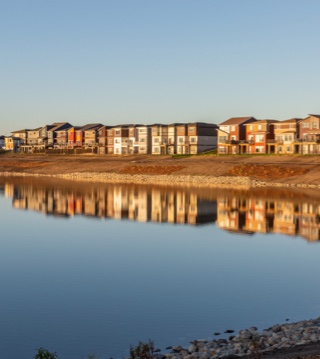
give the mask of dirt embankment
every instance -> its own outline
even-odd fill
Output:
[[[306,186],[317,187],[320,183],[320,156],[301,156],[297,155],[285,156],[218,156],[210,155],[183,157],[158,156],[144,155],[120,156],[74,155],[70,156],[64,155],[57,156],[37,155],[0,155],[0,173],[8,173],[36,175],[68,175],[73,173],[82,174],[94,173],[99,174],[136,175],[142,175],[161,176],[168,175],[176,177],[195,176],[220,177],[243,177],[255,181],[262,181],[267,185],[277,184],[287,186],[300,184]]]
[[[267,157],[259,156],[199,156],[176,158],[165,156],[97,156],[92,155],[74,156],[49,156],[9,155],[0,157],[0,171],[28,173],[31,174],[64,174],[76,172],[96,172],[100,173],[107,172],[134,174],[142,174],[163,175],[167,174],[180,175],[228,176],[247,176],[253,179],[256,178],[267,180],[272,179],[281,179],[285,177],[289,182],[297,182],[297,177],[305,183],[309,183],[316,182],[320,179],[318,165],[320,162],[320,157],[316,156],[265,156]]]

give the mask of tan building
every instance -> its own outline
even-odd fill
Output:
[[[274,141],[277,154],[290,154],[297,153],[299,147],[295,145],[298,141],[299,133],[299,123],[302,119],[293,118],[291,119],[277,122],[274,126],[274,131],[275,141]]]

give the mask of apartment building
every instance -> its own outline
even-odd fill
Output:
[[[188,140],[187,138],[189,150],[188,148],[189,154],[197,154],[212,150],[217,147],[217,132],[218,126],[215,124],[203,123],[197,122],[195,123],[189,123],[187,126]]]
[[[274,131],[275,141],[274,139],[275,147],[275,152],[278,154],[291,154],[299,152],[299,122],[302,120],[297,118],[294,118],[282,121],[275,123],[274,125]]]
[[[299,138],[295,144],[296,148],[296,152],[303,154],[316,154],[320,153],[320,115],[310,115],[304,119],[299,122]]]
[[[114,154],[128,154],[129,152],[129,144],[130,146],[129,139],[129,127],[132,125],[121,125],[113,128],[114,132]]]
[[[238,145],[241,147],[246,147],[245,150],[241,149],[240,153],[258,154],[261,153],[276,153],[276,146],[274,142],[274,129],[275,123],[279,122],[275,120],[257,120],[257,121],[245,124],[246,132],[246,140]]]
[[[246,135],[246,126],[244,125],[257,121],[254,117],[235,117],[227,120],[219,125],[218,134],[218,154],[238,154],[247,153],[248,149]]]
[[[60,147],[61,146],[66,146],[68,142],[68,130],[73,127],[70,123],[66,122],[55,122],[57,123],[53,123],[51,128],[47,130],[48,140],[48,147],[52,147],[52,148],[56,146]]]

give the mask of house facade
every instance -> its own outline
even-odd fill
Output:
[[[257,121],[254,117],[235,117],[227,120],[219,125],[218,134],[218,154],[242,154],[248,152],[248,141],[246,138],[246,126],[244,125]]]
[[[163,155],[168,154],[168,125],[157,124],[153,124],[152,126],[151,124],[151,153],[157,155]]]
[[[214,124],[204,123],[189,123],[187,127],[188,139],[187,138],[189,148],[188,150],[190,154],[197,154],[212,150],[217,147],[217,132],[218,126]]]
[[[274,142],[274,124],[279,121],[273,120],[257,120],[257,121],[245,124],[246,132],[246,142],[241,144],[241,146],[247,146],[246,153],[252,154],[271,153],[276,153],[276,146]]]
[[[274,141],[276,149],[276,154],[290,154],[299,153],[299,122],[302,120],[297,118],[293,118],[291,119],[277,122],[274,126],[274,135],[275,139]]]
[[[114,154],[128,154],[129,152],[129,125],[119,125],[121,126],[114,127]]]
[[[52,126],[47,132],[48,141],[47,145],[52,148],[56,146],[60,147],[63,143],[65,147],[66,146],[68,142],[68,130],[73,127],[72,126],[69,122],[65,122],[57,123],[57,122],[52,124]]]
[[[298,147],[298,153],[305,154],[320,154],[320,115],[310,115],[304,119],[299,122],[299,139],[297,144],[296,142],[296,147]]]

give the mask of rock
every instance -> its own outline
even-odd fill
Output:
[[[193,353],[197,351],[197,346],[193,344],[191,344],[188,348],[189,353]]]
[[[224,332],[225,333],[234,333],[234,330],[231,330],[229,329]]]
[[[217,332],[214,333],[215,336],[218,336],[222,333]]]

